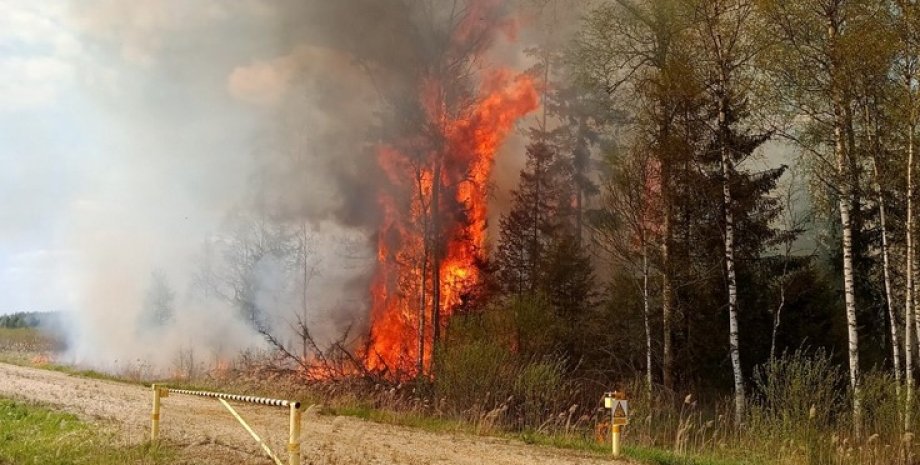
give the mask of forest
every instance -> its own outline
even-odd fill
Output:
[[[633,418],[625,433],[627,452],[638,459],[665,450],[674,457],[713,457],[710,461],[662,459],[656,463],[918,464],[913,433],[920,425],[916,387],[920,337],[915,151],[920,123],[920,3],[909,0],[356,0],[308,3],[312,29],[277,15],[296,45],[269,60],[234,66],[219,94],[250,120],[282,120],[253,147],[254,168],[246,188],[209,171],[207,175],[246,193],[220,227],[203,240],[187,284],[155,268],[140,299],[122,277],[142,265],[177,262],[168,252],[141,262],[132,249],[92,263],[110,272],[93,281],[73,346],[90,362],[144,359],[194,383],[208,384],[197,364],[212,351],[220,374],[234,368],[258,381],[283,379],[319,392],[332,406],[354,402],[400,415],[447,418],[483,431],[513,432],[528,441],[597,449],[610,427],[601,396],[615,389],[628,395]],[[237,351],[255,339],[267,352]],[[93,234],[84,244],[104,243],[110,236]],[[267,81],[283,89],[257,93]],[[149,236],[183,235],[164,228]]]
[[[546,427],[545,412],[591,408],[603,386],[625,388],[647,416],[636,434],[682,447],[715,448],[728,437],[743,443],[752,430],[801,432],[803,455],[795,463],[915,463],[908,435],[917,425],[915,392],[918,318],[914,156],[920,94],[920,5],[910,1],[855,0],[613,0],[588,6],[569,37],[561,30],[567,2],[539,2],[541,24],[549,33],[528,52],[536,64],[530,71],[543,104],[526,128],[526,163],[507,207],[474,265],[478,278],[457,300],[441,291],[442,263],[452,244],[437,235],[455,233],[437,216],[440,158],[405,155],[419,174],[410,223],[424,231],[412,266],[415,283],[403,288],[415,300],[418,349],[408,352],[415,365],[392,357],[370,367],[426,375],[437,394],[458,406],[499,406],[517,427]],[[475,54],[476,50],[446,50],[446,61]],[[462,80],[440,80],[448,88],[465,88]],[[445,107],[463,106],[446,91]],[[818,441],[813,431],[829,432]]]

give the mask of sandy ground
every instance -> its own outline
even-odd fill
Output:
[[[322,465],[347,464],[409,464],[416,465],[439,464],[615,464],[612,460],[586,456],[574,452],[524,444],[516,441],[459,434],[433,433],[403,427],[373,423],[349,417],[317,416],[308,411],[304,416],[302,442],[302,463]],[[142,443],[149,433],[150,389],[142,386],[79,377],[52,371],[0,364],[0,395],[50,404],[116,430],[125,442]],[[176,394],[162,400],[161,435],[180,450],[179,464],[272,464],[248,434],[216,400]],[[233,404],[237,410],[286,462],[287,410],[283,408]]]

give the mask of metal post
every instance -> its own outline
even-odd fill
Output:
[[[290,403],[290,432],[288,448],[289,452],[289,465],[300,465],[301,451],[301,443],[300,439],[301,433],[302,413],[300,407],[299,402]]]
[[[160,401],[160,390],[156,384],[152,385],[153,399],[153,405],[151,415],[151,441],[157,441],[159,432]]]
[[[612,425],[612,454],[615,458],[620,456],[620,441],[621,429],[620,425]]]

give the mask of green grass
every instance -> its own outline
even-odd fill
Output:
[[[174,455],[168,447],[146,444],[135,446],[120,446],[115,444],[114,436],[82,421],[73,415],[54,411],[47,408],[0,398],[0,464],[21,465],[33,464],[54,465],[114,465],[118,464],[153,465],[170,463]]]

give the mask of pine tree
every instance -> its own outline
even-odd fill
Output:
[[[538,291],[543,280],[545,255],[559,227],[558,206],[560,201],[558,193],[559,185],[558,165],[554,163],[556,157],[549,145],[543,142],[537,142],[527,146],[527,160],[525,168],[521,173],[519,187],[513,194],[511,210],[500,219],[499,241],[495,256],[495,263],[503,291],[520,296],[532,295]]]

